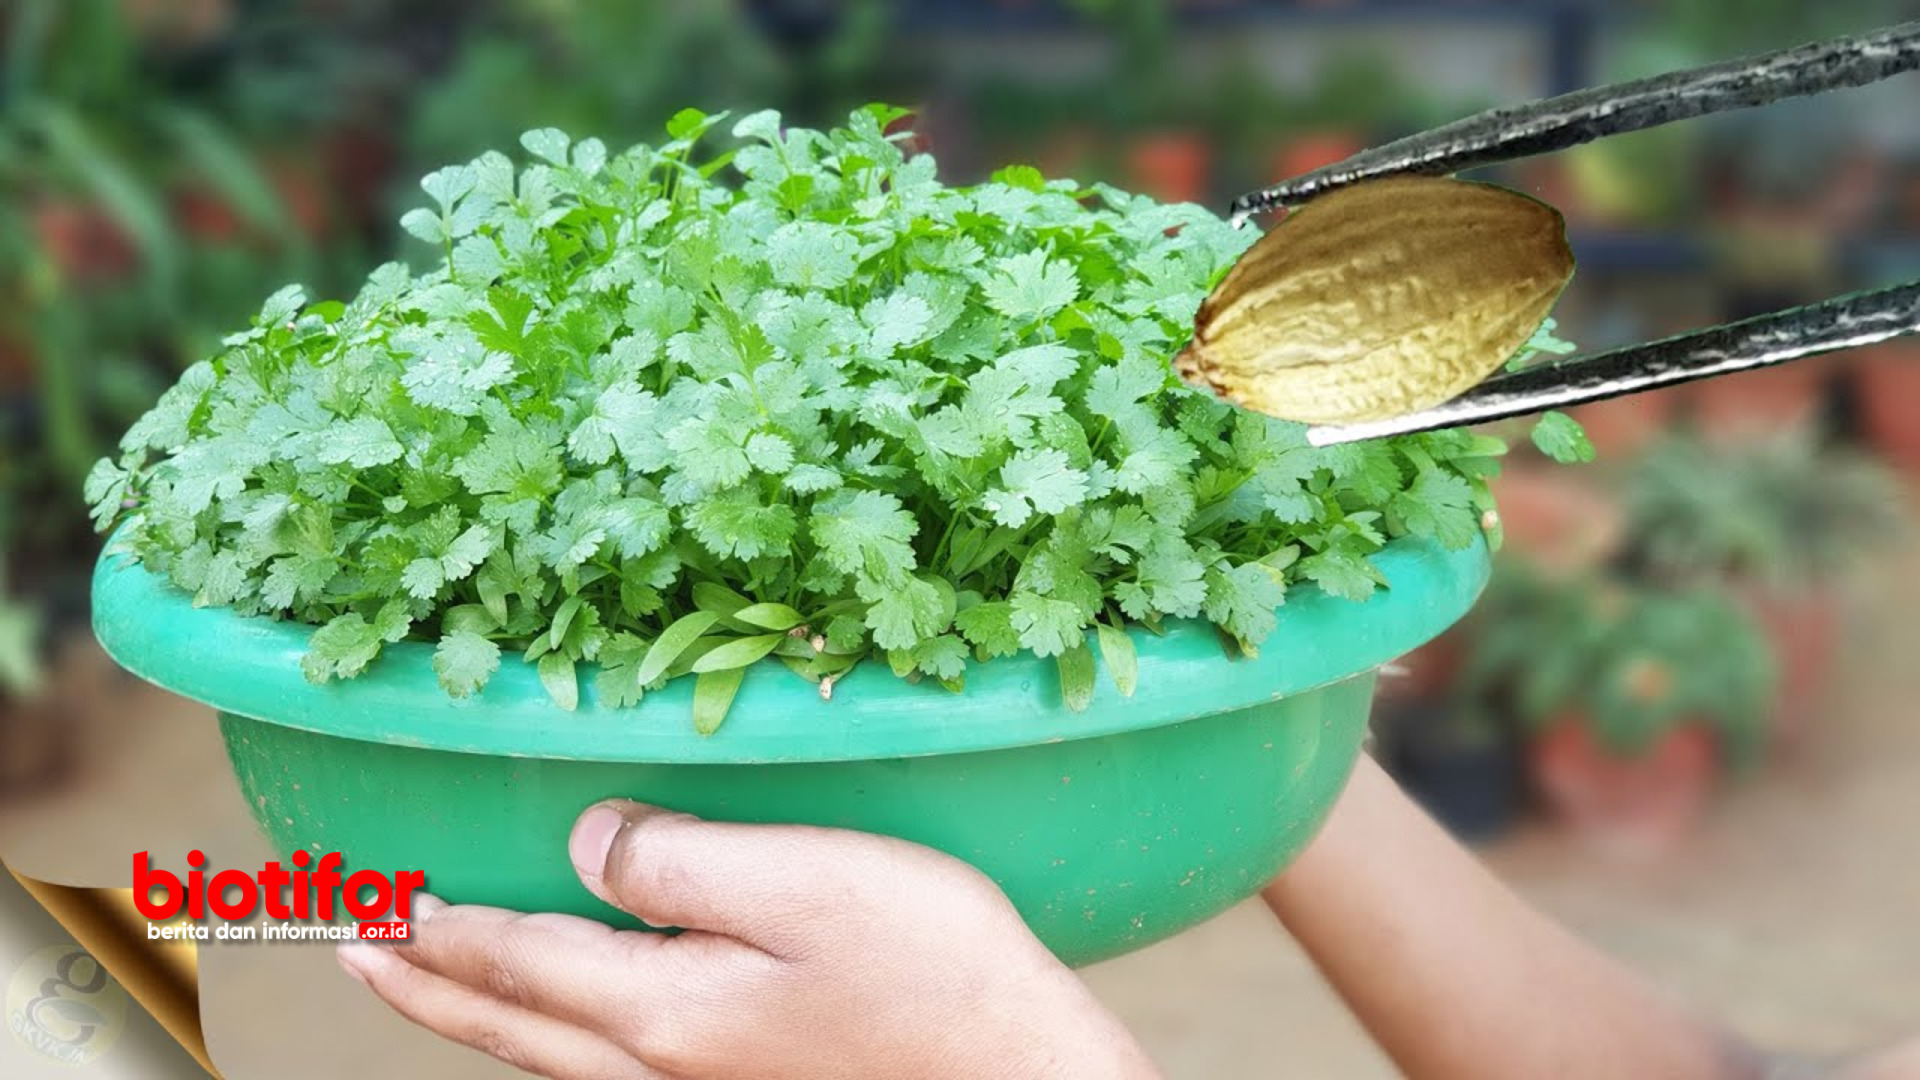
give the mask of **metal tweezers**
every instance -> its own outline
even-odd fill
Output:
[[[1620,84],[1588,89],[1518,107],[1492,110],[1396,141],[1235,200],[1231,219],[1238,225],[1264,210],[1297,207],[1319,196],[1356,183],[1393,175],[1442,175],[1573,147],[1607,137],[1710,114],[1865,85],[1920,68],[1920,21],[1873,32]],[[1317,446],[1486,422],[1573,406],[1870,344],[1920,331],[1919,281],[1873,290],[1591,356],[1576,356],[1495,376],[1452,400],[1414,413],[1377,421],[1310,427],[1307,436]]]

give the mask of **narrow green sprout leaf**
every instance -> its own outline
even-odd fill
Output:
[[[509,618],[508,603],[508,586],[501,571],[490,562],[475,575],[474,585],[483,604],[498,626],[506,624]]]
[[[806,619],[801,613],[789,606],[777,603],[757,603],[735,610],[731,616],[734,620],[773,631],[786,631],[802,624]]]
[[[739,639],[731,633],[709,633],[693,641],[667,669],[664,676],[668,681],[692,673],[694,664],[709,652]]]
[[[863,657],[859,655],[836,655],[829,652],[819,657],[815,662],[815,668],[821,675],[840,675],[852,669]]]
[[[556,612],[548,636],[549,647],[556,649],[560,647],[570,624],[585,603],[584,599],[577,594],[568,598]]]
[[[551,700],[561,709],[571,711],[577,709],[579,689],[575,663],[572,658],[558,652],[545,655],[538,662],[538,675]]]
[[[1091,650],[1084,643],[1057,655],[1057,662],[1061,683],[1061,690],[1064,703],[1069,710],[1077,713],[1085,711],[1091,703],[1095,692],[1096,670]]]
[[[696,608],[713,613],[721,617],[733,617],[740,611],[752,605],[752,600],[723,586],[710,582],[698,582],[692,588],[692,597]]]
[[[695,730],[702,736],[710,736],[718,730],[724,721],[745,674],[746,668],[737,667],[697,674],[695,685],[692,710]]]
[[[1138,678],[1138,662],[1135,646],[1125,631],[1102,622],[1096,622],[1095,626],[1102,659],[1122,696],[1131,697],[1136,690]]]
[[[911,681],[915,678],[916,670],[912,651],[908,649],[891,649],[886,651],[886,658],[890,668],[897,677]]]
[[[637,683],[642,686],[650,685],[697,639],[716,621],[717,616],[709,611],[696,611],[683,616],[666,629],[648,650],[635,677]]]
[[[704,673],[748,666],[763,658],[785,639],[785,634],[770,634],[731,640],[705,653],[691,665],[691,671],[698,673]]]

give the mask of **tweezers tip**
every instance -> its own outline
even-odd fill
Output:
[[[1316,448],[1324,448],[1356,441],[1365,437],[1357,434],[1352,426],[1342,425],[1312,425],[1307,428],[1306,436],[1309,446]]]

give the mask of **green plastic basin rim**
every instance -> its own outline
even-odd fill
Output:
[[[1254,658],[1229,658],[1213,625],[1200,620],[1169,621],[1162,636],[1131,628],[1139,660],[1136,693],[1123,698],[1100,663],[1094,701],[1083,713],[1063,707],[1056,661],[1027,654],[968,664],[964,693],[896,678],[883,662],[864,662],[837,682],[830,702],[814,686],[771,659],[749,669],[722,730],[703,738],[691,726],[692,678],[675,679],[630,708],[601,707],[595,699],[592,665],[581,665],[580,707],[570,713],[552,705],[532,665],[508,656],[483,692],[457,700],[443,692],[431,667],[432,644],[394,643],[358,678],[318,685],[306,681],[300,664],[312,626],[194,605],[190,596],[110,544],[96,565],[92,586],[93,627],[102,647],[119,665],[143,679],[226,712],[300,729],[381,743],[500,756],[617,762],[743,764],[840,761],[950,754],[1100,736],[1176,723],[1308,691],[1377,667],[1432,639],[1467,612],[1485,586],[1491,566],[1484,540],[1456,552],[1425,541],[1397,540],[1372,560],[1390,584],[1363,602],[1334,598],[1308,585],[1293,585],[1274,630]]]

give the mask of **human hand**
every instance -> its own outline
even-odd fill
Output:
[[[588,919],[446,904],[415,894],[414,939],[401,947],[351,943],[340,950],[341,963],[402,1016],[530,1072],[568,1080],[743,1080],[1007,1078],[1144,1080],[1158,1075],[1126,1031],[1029,932],[1002,893],[985,877],[959,860],[903,841],[825,828],[718,824],[629,802],[612,801],[591,807],[576,823],[568,846],[578,874],[595,895],[653,925],[687,928],[678,936],[612,929]]]

